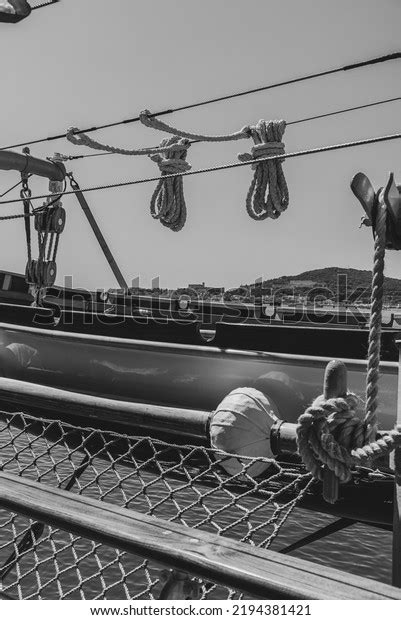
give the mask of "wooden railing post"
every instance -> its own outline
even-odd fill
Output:
[[[393,546],[392,569],[392,582],[394,586],[401,588],[401,446],[397,445],[391,456],[392,464],[395,474],[394,498],[393,515]],[[399,348],[398,392],[397,401],[397,408],[396,429],[401,433],[401,341],[396,341]]]

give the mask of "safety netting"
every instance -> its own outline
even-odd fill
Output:
[[[4,471],[48,485],[164,519],[265,548],[269,547],[311,483],[311,477],[299,463],[280,463],[275,460],[240,458],[236,473],[228,473],[226,463],[231,457],[213,449],[198,445],[180,445],[148,437],[130,436],[109,431],[83,427],[24,414],[1,412],[0,417],[0,467]],[[0,508],[0,595],[14,599],[158,599],[162,588],[161,566],[147,558],[138,557],[8,511]],[[199,598],[242,598],[245,594],[210,583],[202,583],[199,588]],[[267,467],[262,475],[254,476],[262,461]]]

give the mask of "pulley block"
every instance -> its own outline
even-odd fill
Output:
[[[50,209],[40,212],[35,215],[35,229],[39,232],[44,232],[55,233],[59,234],[63,232],[65,226],[66,218],[66,213],[64,208],[60,206],[57,206]]]
[[[26,278],[29,283],[45,288],[53,286],[57,275],[57,267],[55,261],[44,261],[32,260],[27,264],[26,271]]]

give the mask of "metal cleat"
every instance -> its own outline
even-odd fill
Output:
[[[379,188],[376,193],[367,175],[361,173],[356,174],[351,183],[351,189],[361,204],[365,212],[365,216],[362,219],[361,225],[371,226],[374,234],[376,216],[379,206],[385,205],[387,213],[386,248],[398,250],[401,249],[401,185],[396,185],[394,181],[394,174],[390,173],[386,186]]]

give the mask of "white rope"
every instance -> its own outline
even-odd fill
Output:
[[[243,127],[240,131],[229,134],[213,136],[189,132],[173,127],[158,119],[148,110],[143,110],[139,116],[140,122],[147,127],[175,135],[191,140],[207,142],[218,142],[233,141],[241,139],[249,138],[251,134],[251,128],[248,126]]]
[[[184,131],[170,125],[158,119],[147,110],[140,112],[140,120],[145,126],[192,140],[210,142],[217,142],[232,141],[252,137],[254,141],[254,145],[250,153],[239,154],[238,157],[241,162],[253,161],[254,176],[249,189],[246,200],[246,209],[252,219],[261,220],[269,217],[273,219],[278,218],[283,211],[287,209],[289,202],[289,192],[282,168],[282,159],[269,162],[262,162],[258,160],[271,156],[284,154],[285,148],[281,139],[285,130],[286,125],[285,121],[273,121],[267,122],[261,119],[256,126],[247,126],[232,134],[211,136]]]
[[[92,139],[87,134],[83,133],[77,128],[72,127],[68,129],[66,136],[68,141],[77,146],[85,146],[92,149],[105,151],[110,153],[130,156],[151,155],[164,152],[163,147],[154,147],[130,150],[103,144]],[[172,145],[170,150],[172,151],[176,148],[180,151],[183,147]]]

